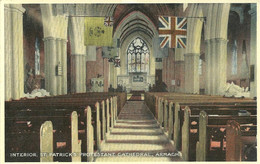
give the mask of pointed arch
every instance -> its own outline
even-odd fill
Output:
[[[139,37],[136,37],[129,45],[127,51],[127,58],[128,72],[149,72],[149,62],[150,52],[149,48],[144,40]]]

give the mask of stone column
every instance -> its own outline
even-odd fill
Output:
[[[65,39],[61,39],[61,43],[62,47],[61,45],[62,50],[61,48],[62,54],[61,54],[62,56],[62,61],[61,61],[63,73],[62,76],[62,94],[67,94],[67,40]]]
[[[114,75],[114,80],[115,78],[114,83],[115,88],[114,86],[115,90],[116,89],[118,84],[117,77],[120,70],[120,67],[114,67],[114,72],[115,70]]]
[[[66,42],[68,42],[64,39],[57,38],[51,37],[46,37],[43,39],[44,43],[45,63],[45,86],[46,90],[50,92],[51,95],[58,95],[67,94],[67,46]],[[57,67],[59,64],[61,65],[62,73],[61,75],[57,75],[56,72]]]
[[[58,63],[57,64],[56,49],[56,39],[52,37],[47,37],[43,39],[44,43],[45,64],[45,86],[46,90],[50,92],[51,95],[57,95],[57,84],[56,71],[56,67]]]
[[[184,59],[185,65],[185,93],[188,93],[199,94],[199,71],[198,73],[199,58],[200,54],[194,53],[189,53],[184,55],[185,61]]]
[[[251,15],[251,27],[250,32],[251,30],[250,43],[250,67],[254,65],[254,79],[251,79],[250,82],[250,97],[256,97],[257,95],[257,66],[256,61],[257,63],[256,56],[256,4],[251,4],[251,10],[249,12]],[[251,72],[250,73],[251,75]]]
[[[212,68],[211,65],[210,55],[211,53],[211,48],[210,44],[211,45],[209,40],[206,40],[205,43],[205,53],[206,69],[207,69],[206,74],[206,81],[205,92],[206,94],[210,94],[212,92],[211,87],[211,71],[212,73],[211,68]]]
[[[150,71],[149,69],[149,75],[155,76],[155,74],[156,64],[154,55],[151,53],[150,54],[149,61],[150,59],[149,63],[149,67]]]
[[[185,79],[184,74],[185,63],[184,62],[184,53],[185,49],[181,48],[175,48],[175,61],[174,65],[175,75],[174,79],[175,81],[175,90],[173,91],[178,92],[184,92],[184,85],[181,84],[184,84]]]
[[[68,18],[64,15],[53,15],[53,9],[51,4],[40,4],[41,9],[43,26],[44,36],[44,44],[45,66],[45,89],[52,95],[59,95],[67,93],[67,46],[66,41],[67,43],[67,38]],[[56,71],[58,64],[61,68],[61,74],[57,74]]]
[[[109,63],[109,67],[110,73],[109,71],[110,77],[110,84],[111,84],[113,88],[115,88],[114,83],[115,79],[114,78],[114,69],[115,71],[113,63]]]
[[[221,87],[226,85],[227,81],[227,46],[228,40],[223,38],[219,38],[217,39],[216,40],[216,51],[217,61],[218,61],[216,65],[217,73],[217,75],[215,76],[219,76],[219,78],[215,77],[219,80],[216,80],[217,84],[215,89],[218,96],[220,93],[220,89]]]
[[[226,79],[227,51],[227,37],[228,21],[228,17],[230,10],[230,3],[224,3],[222,4],[208,4],[202,7],[208,8],[208,12],[206,14],[207,19],[205,25],[205,39],[206,45],[205,49],[206,59],[206,67],[207,72],[206,77],[206,84],[205,93],[209,95],[220,95],[222,91],[221,91],[226,85]]]
[[[72,92],[75,93],[79,93],[86,92],[86,84],[85,86],[86,80],[86,55],[84,54],[73,54],[71,55],[71,59],[72,75],[73,73],[72,80]]]
[[[12,39],[11,35],[12,31],[11,32],[12,20],[11,22],[12,18],[11,9],[9,5],[5,5],[5,10],[4,14],[5,18],[4,27],[5,34],[4,32],[5,42],[5,100],[7,101],[12,98],[12,71],[13,67],[12,56],[13,58],[12,51],[12,46],[11,48],[12,43]]]
[[[72,72],[73,76],[71,78],[72,86],[71,91],[74,93],[79,93],[86,92],[86,47],[84,44],[84,18],[82,17],[70,17],[69,24],[69,32],[71,44],[71,58],[72,66],[71,64]]]
[[[56,47],[57,45],[56,55],[57,65],[60,64],[61,66],[62,62],[62,58],[60,57],[62,57],[61,53],[62,47],[61,49],[62,44],[61,43],[61,39],[57,38],[59,39],[56,39]],[[62,93],[62,85],[57,85],[57,95],[61,95]],[[62,84],[62,76],[57,76],[57,84]]]
[[[5,36],[5,100],[16,99],[20,99],[18,98],[24,97],[24,74],[23,51],[23,14],[25,10],[22,6],[22,5],[11,4],[9,5],[5,5],[5,10],[4,14],[5,18],[5,22],[4,26]]]
[[[121,64],[120,69],[120,75],[127,75],[128,71],[127,73],[128,67],[128,63],[127,62],[128,56],[125,52],[125,49],[121,48],[119,51],[120,61],[120,66]],[[122,54],[124,55],[121,55]]]
[[[206,64],[207,68],[206,81],[207,79],[206,88],[206,94],[217,95],[219,95],[221,87],[225,87],[227,78],[226,76],[227,60],[227,39],[219,38],[212,38],[214,39],[206,40]]]
[[[51,37],[47,37],[43,39],[44,43],[45,61],[45,86],[46,90],[51,92],[49,93],[52,95],[58,95],[67,94],[67,46],[66,42],[68,42],[64,39],[57,38]],[[60,64],[62,68],[62,75],[57,77],[56,72],[56,71],[58,64]]]

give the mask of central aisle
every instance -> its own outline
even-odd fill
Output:
[[[112,162],[123,162],[146,161],[169,161],[177,161],[181,160],[178,153],[174,149],[174,148],[162,131],[151,113],[148,108],[144,103],[144,101],[127,101],[127,102],[120,114],[116,123],[114,127],[111,131],[110,135],[107,136],[107,141],[102,145],[101,152],[103,156],[98,158],[94,161],[99,162],[104,162],[108,161]]]

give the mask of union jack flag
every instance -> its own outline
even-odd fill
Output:
[[[162,48],[166,47],[173,48],[186,48],[186,43],[187,25],[187,18],[169,17],[160,16],[159,19],[159,33],[160,47]]]
[[[104,21],[104,25],[107,26],[113,26],[113,17],[105,17]]]

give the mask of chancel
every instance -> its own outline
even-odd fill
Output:
[[[5,111],[5,162],[143,162],[165,161],[169,162],[180,161],[257,161],[257,69],[256,50],[257,46],[256,17],[257,3],[154,3],[119,4],[81,3],[35,4],[25,3],[16,4],[4,2],[4,39]]]

